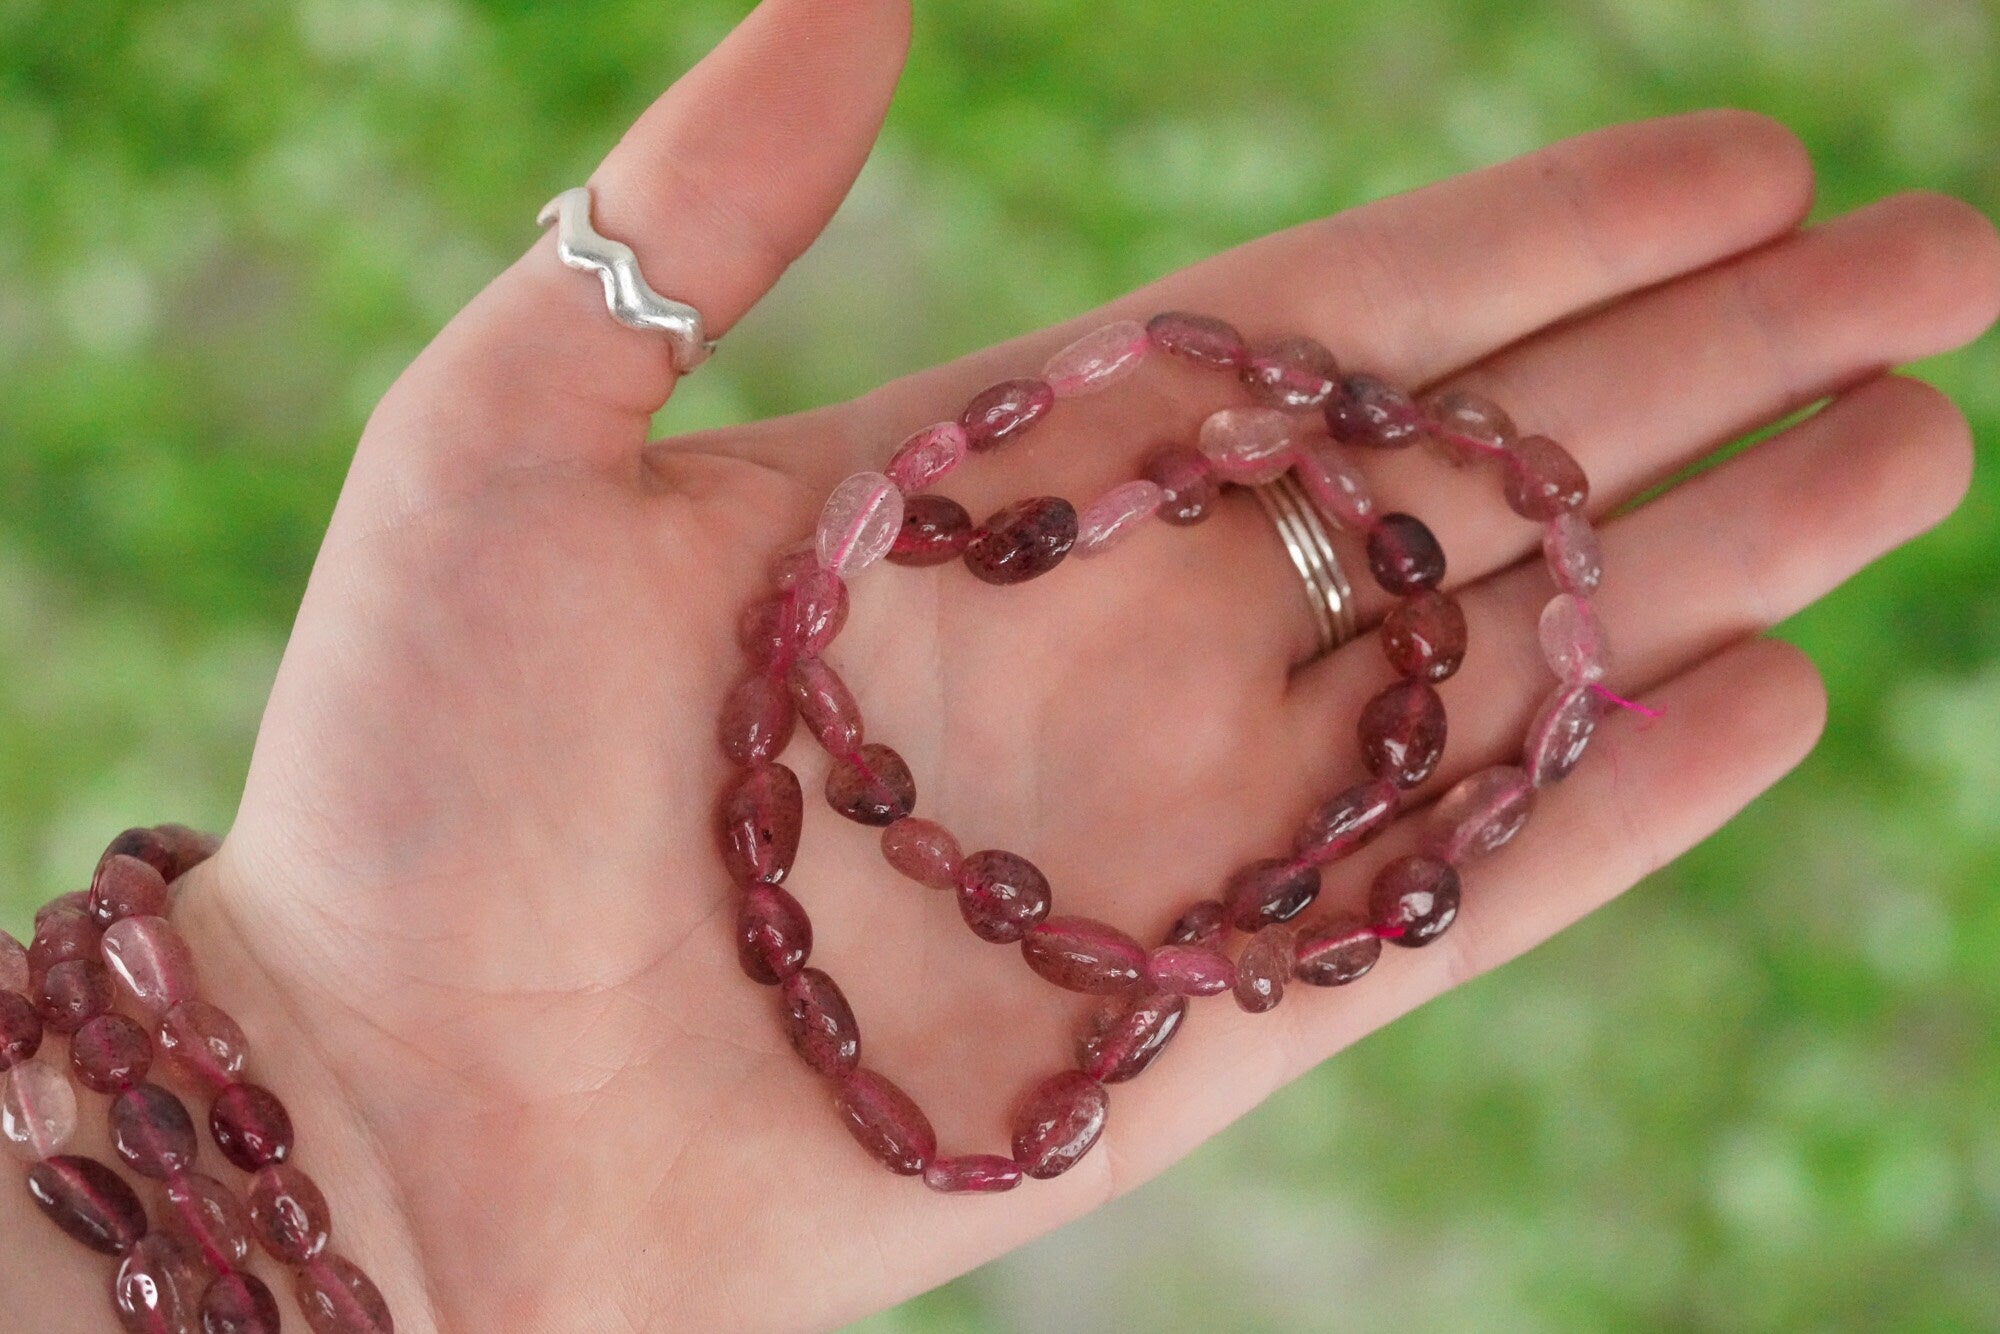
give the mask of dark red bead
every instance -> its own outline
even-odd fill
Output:
[[[1025,499],[1001,509],[982,524],[964,550],[963,559],[968,569],[982,581],[997,585],[1012,585],[1043,575],[1060,563],[1074,543],[1077,535],[1077,514],[1070,502],[1059,497],[1042,496]]]
[[[1454,674],[1462,663],[1468,644],[1468,629],[1465,614],[1455,598],[1432,589],[1398,602],[1386,615],[1380,627],[1380,640],[1389,663],[1401,676],[1439,683]]]
[[[169,822],[154,826],[150,832],[166,846],[172,865],[158,868],[169,883],[210,858],[219,850],[221,839],[183,824]]]
[[[258,1085],[240,1082],[222,1089],[210,1107],[209,1125],[212,1140],[227,1159],[245,1171],[254,1171],[270,1163],[285,1161],[293,1145],[293,1127],[287,1110],[275,1094]]]
[[[43,1023],[48,1030],[65,1034],[73,1033],[90,1019],[109,1011],[115,1002],[115,985],[108,969],[95,959],[77,959],[56,964],[49,969],[43,979],[39,1001]]]
[[[1318,807],[1303,824],[1294,845],[1300,858],[1321,866],[1340,858],[1371,841],[1392,823],[1400,803],[1400,790],[1388,780],[1374,779],[1341,791]]]
[[[182,1174],[193,1164],[197,1149],[197,1134],[192,1118],[179,1098],[159,1085],[141,1082],[124,1090],[111,1102],[108,1117],[112,1147],[136,1173],[162,1181]]]
[[[740,765],[773,759],[784,750],[792,735],[797,717],[790,694],[782,679],[760,673],[746,677],[733,688],[722,707],[718,731],[723,754]]]
[[[1109,999],[1092,1012],[1077,1038],[1075,1054],[1078,1068],[1106,1085],[1130,1080],[1148,1068],[1171,1040],[1185,1015],[1186,998],[1158,991],[1147,991]]]
[[[1381,691],[1365,705],[1358,720],[1357,731],[1364,762],[1376,776],[1404,788],[1416,787],[1435,771],[1445,748],[1447,733],[1445,706],[1437,692],[1428,682],[1404,680]]]
[[[280,1311],[274,1295],[263,1281],[246,1270],[234,1269],[215,1277],[203,1296],[200,1308],[203,1334],[280,1334]]]
[[[1099,1140],[1108,1115],[1108,1095],[1102,1083],[1079,1070],[1065,1070],[1049,1077],[1031,1089],[1015,1111],[1012,1138],[1013,1156],[1028,1176],[1040,1179],[1054,1178],[1073,1167]]]
[[[1372,375],[1357,373],[1344,377],[1340,393],[1329,397],[1323,410],[1330,435],[1345,445],[1395,450],[1417,443],[1423,436],[1422,418],[1411,396]]]
[[[1366,549],[1371,571],[1380,587],[1386,592],[1399,597],[1436,587],[1443,580],[1446,570],[1445,554],[1428,527],[1415,517],[1401,513],[1392,513],[1381,517],[1367,535]]]
[[[21,994],[10,991],[0,991],[0,1070],[4,1070],[35,1055],[42,1043],[45,1027],[38,1007]]]
[[[1019,378],[1001,382],[977,394],[963,411],[959,420],[965,431],[969,448],[975,451],[990,450],[1027,431],[1054,407],[1055,397],[1052,387],[1040,378]]]
[[[881,743],[866,743],[852,757],[836,758],[828,773],[824,792],[830,805],[839,814],[864,825],[884,827],[913,812],[916,802],[915,782],[906,763],[896,751]]]
[[[809,917],[795,898],[777,885],[757,884],[748,888],[742,896],[737,919],[737,944],[739,961],[746,975],[763,985],[777,985],[797,972],[810,954],[813,936]]]
[[[281,1163],[263,1167],[252,1177],[247,1194],[248,1215],[258,1240],[270,1254],[286,1265],[301,1265],[319,1256],[328,1244],[332,1224],[330,1211],[323,1193],[311,1177],[293,1165]]]
[[[1155,511],[1158,517],[1168,523],[1183,526],[1196,524],[1208,516],[1221,495],[1221,483],[1212,466],[1198,450],[1182,445],[1167,445],[1154,450],[1141,465],[1141,476],[1161,487],[1162,499]]]
[[[144,1029],[127,1017],[114,1012],[100,1015],[86,1022],[70,1039],[70,1057],[72,1069],[78,1081],[97,1092],[115,1093],[142,1081],[152,1064],[153,1041]]]
[[[1180,311],[1168,311],[1153,316],[1145,326],[1148,340],[1159,350],[1211,369],[1234,370],[1243,364],[1249,353],[1242,335],[1232,325],[1215,317]]]
[[[1278,1005],[1283,997],[1286,982],[1293,972],[1293,931],[1287,926],[1274,924],[1261,929],[1247,942],[1236,961],[1236,979],[1233,991],[1239,1007],[1249,1013],[1262,1013]]]
[[[859,1060],[860,1037],[855,1015],[833,978],[819,969],[805,967],[784,982],[780,993],[785,1029],[792,1046],[811,1068],[823,1075],[836,1078],[855,1068]]]
[[[1320,875],[1317,867],[1306,861],[1290,859],[1260,859],[1242,867],[1229,878],[1224,891],[1224,900],[1228,905],[1231,923],[1238,929],[1247,932],[1294,917],[1312,902],[1320,890]]]
[[[998,1193],[1013,1189],[1024,1178],[1020,1166],[1010,1158],[988,1153],[935,1158],[923,1173],[924,1182],[930,1188],[941,1193]]]
[[[373,1281],[359,1267],[338,1254],[328,1253],[299,1268],[294,1275],[294,1291],[309,1328],[316,1334],[393,1334],[394,1323],[387,1305]]]
[[[1013,943],[1022,939],[1028,930],[1048,917],[1052,904],[1052,893],[1046,877],[1027,859],[1002,850],[983,850],[966,855],[961,864],[957,901],[962,915],[977,937],[993,943]]]
[[[873,1071],[857,1068],[839,1080],[836,1103],[844,1124],[862,1147],[891,1171],[900,1175],[919,1175],[936,1156],[936,1134],[918,1105],[897,1085]]]
[[[921,493],[905,497],[902,526],[886,558],[890,562],[909,567],[927,567],[942,564],[960,556],[973,536],[971,515],[958,502],[934,493]]]
[[[782,764],[767,762],[749,766],[725,790],[721,816],[725,864],[737,884],[782,883],[792,866],[799,846],[803,816],[803,797],[796,773]]]
[[[1516,440],[1509,451],[1504,487],[1507,503],[1519,515],[1543,523],[1564,512],[1581,510],[1589,496],[1588,478],[1581,466],[1565,448],[1545,436],[1533,435]]]
[[[1024,958],[1037,974],[1065,990],[1094,994],[1114,994],[1136,988],[1143,979],[1148,961],[1147,950],[1129,935],[1105,923],[1085,917],[1049,917],[1029,929],[1020,942]]]
[[[1299,928],[1293,944],[1293,976],[1299,981],[1318,986],[1335,986],[1350,983],[1365,975],[1380,957],[1382,941],[1365,921],[1352,913],[1339,913],[1320,918]]]
[[[1339,368],[1331,351],[1311,337],[1291,336],[1253,351],[1240,370],[1240,378],[1257,403],[1287,411],[1306,411],[1323,406],[1339,389]]]
[[[97,868],[89,895],[89,913],[101,928],[128,916],[162,916],[168,907],[167,880],[156,867],[138,858],[122,853],[104,857]]]
[[[131,856],[149,864],[167,881],[174,880],[185,868],[174,838],[163,828],[134,827],[124,830],[109,843],[101,856],[99,865],[116,856]]]
[[[1168,930],[1163,943],[1171,945],[1197,945],[1215,947],[1225,939],[1230,928],[1227,906],[1219,900],[1201,900],[1189,906]]]
[[[1379,871],[1370,889],[1369,910],[1371,925],[1396,944],[1408,947],[1421,947],[1443,934],[1457,916],[1461,894],[1460,877],[1451,864],[1433,856],[1418,854],[1393,860]]]
[[[116,1256],[127,1250],[146,1233],[147,1225],[143,1205],[127,1183],[115,1171],[94,1159],[72,1155],[57,1155],[31,1164],[27,1170],[27,1184],[31,1197],[56,1226],[84,1246],[104,1254]]]

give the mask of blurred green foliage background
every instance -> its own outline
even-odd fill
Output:
[[[863,1326],[874,1334],[998,1330],[2000,1328],[2000,680],[2000,548],[1990,470],[1959,517],[1786,627],[1830,678],[1833,722],[1818,755],[1718,838],[1555,945],[1406,1019],[1310,1077],[1132,1200]],[[437,327],[531,237],[534,208],[588,168],[655,91],[726,32],[741,3],[297,0],[290,4],[0,0],[0,907],[17,931],[42,897],[77,886],[108,831],[142,819],[228,823],[261,705],[352,443],[374,399]],[[883,145],[833,232],[674,404],[673,425],[707,425],[816,404],[1076,311],[1233,242],[1613,121],[1721,102],[1766,110],[1797,127],[1819,162],[1822,215],[1910,185],[1948,190],[2000,212],[2000,11],[1991,0],[1619,0],[1216,4],[1201,0],[928,2]],[[1962,402],[1984,440],[2000,432],[2000,339],[1922,368]]]

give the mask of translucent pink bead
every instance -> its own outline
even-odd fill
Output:
[[[356,1264],[337,1254],[327,1253],[294,1271],[294,1293],[309,1328],[316,1334],[393,1334],[394,1324],[388,1305],[371,1279]]]
[[[1535,435],[1521,438],[1511,448],[1503,489],[1506,501],[1515,512],[1531,520],[1546,521],[1563,512],[1579,510],[1586,503],[1590,489],[1584,469],[1566,449],[1547,437]]]
[[[1021,378],[1001,382],[975,395],[959,418],[970,449],[976,451],[990,450],[1028,431],[1050,411],[1055,401],[1054,392],[1046,381],[1038,378]]]
[[[247,1056],[247,1040],[240,1026],[223,1010],[208,1002],[197,999],[181,1002],[161,1019],[157,1036],[158,1053],[178,1069],[215,1088],[227,1087],[241,1075]]]
[[[1292,974],[1294,963],[1294,934],[1289,926],[1274,924],[1258,930],[1244,947],[1236,961],[1236,974],[1233,989],[1238,1006],[1249,1013],[1261,1013],[1273,1008],[1282,1001],[1286,981]]]
[[[1533,809],[1535,789],[1525,770],[1505,765],[1484,769],[1462,780],[1440,799],[1430,816],[1424,839],[1427,848],[1445,861],[1455,864],[1494,851],[1517,835]]]
[[[1028,1176],[1045,1180],[1062,1174],[1088,1153],[1100,1137],[1108,1114],[1108,1095],[1102,1084],[1081,1071],[1065,1070],[1046,1079],[1029,1091],[1014,1114],[1012,1143],[1013,1156]]]
[[[1321,890],[1321,878],[1317,866],[1305,860],[1273,858],[1252,861],[1231,875],[1222,892],[1232,923],[1239,930],[1250,932],[1270,924],[1289,920],[1310,904]]]
[[[106,1165],[86,1156],[59,1155],[33,1163],[26,1172],[29,1194],[51,1222],[77,1242],[105,1255],[121,1256],[146,1233],[146,1214],[142,1203],[123,1178]]]
[[[112,1307],[127,1334],[195,1334],[199,1300],[210,1278],[199,1260],[174,1239],[156,1230],[139,1239],[123,1256],[112,1281]]]
[[[1300,858],[1321,866],[1345,856],[1373,839],[1393,822],[1400,803],[1400,790],[1388,779],[1374,779],[1340,791],[1314,811],[1303,824],[1294,845]]]
[[[1171,310],[1153,316],[1144,327],[1150,342],[1163,352],[1190,360],[1211,369],[1231,370],[1240,367],[1249,355],[1246,344],[1240,333],[1230,324],[1214,317]]]
[[[1350,983],[1365,975],[1378,961],[1382,948],[1381,940],[1363,919],[1351,913],[1339,913],[1318,919],[1303,926],[1297,932],[1293,947],[1293,978],[1314,986],[1335,986]]]
[[[1168,930],[1163,943],[1173,945],[1199,945],[1216,948],[1225,940],[1230,930],[1228,908],[1222,901],[1212,899],[1198,901],[1189,906]]]
[[[830,755],[847,757],[857,750],[863,739],[863,723],[857,702],[839,675],[823,660],[814,658],[795,661],[788,674],[788,684],[800,718]]]
[[[751,979],[765,985],[777,985],[797,972],[811,952],[812,940],[811,921],[798,901],[780,886],[757,883],[746,890],[739,906],[736,936],[740,966]]]
[[[1211,996],[1230,989],[1234,981],[1234,964],[1227,956],[1214,949],[1197,945],[1166,945],[1154,949],[1147,959],[1146,980],[1160,990],[1188,996]]]
[[[961,556],[969,572],[986,583],[1010,586],[1039,576],[1058,566],[1073,546],[1077,536],[1077,515],[1073,506],[1062,497],[1040,496],[1021,500],[1000,509],[979,526]]]
[[[885,860],[901,874],[933,889],[950,890],[957,886],[963,855],[959,844],[949,830],[933,821],[912,816],[895,821],[884,829],[881,844]]]
[[[780,990],[782,1015],[789,1042],[807,1065],[822,1075],[837,1078],[854,1069],[859,1061],[860,1037],[857,1021],[843,993],[829,974],[808,966],[786,980]]]
[[[1116,486],[1079,511],[1075,551],[1078,556],[1089,556],[1109,549],[1124,539],[1156,513],[1164,497],[1162,489],[1153,481],[1136,479]]]
[[[889,746],[870,742],[860,747],[853,755],[837,759],[829,768],[824,791],[830,807],[845,818],[870,826],[884,827],[910,814],[916,803],[916,785],[905,760]]]
[[[87,915],[89,908],[89,896],[87,891],[71,891],[56,896],[37,908],[33,920],[36,935],[40,933],[46,919],[57,913],[75,913]],[[31,943],[30,952],[32,958],[33,948]]]
[[[1152,452],[1141,466],[1141,475],[1161,488],[1162,498],[1157,512],[1162,521],[1178,526],[1190,526],[1208,517],[1220,495],[1220,483],[1213,469],[1199,452],[1182,445],[1166,445]]]
[[[153,866],[166,880],[171,881],[184,869],[175,845],[179,838],[169,836],[167,827],[133,827],[120,832],[107,846],[99,862],[120,855],[133,856]]]
[[[112,1147],[134,1172],[158,1180],[168,1180],[187,1172],[196,1155],[198,1143],[194,1121],[179,1098],[159,1085],[142,1082],[124,1090],[113,1100],[107,1113]]]
[[[781,549],[773,556],[769,568],[770,581],[780,591],[789,590],[802,576],[823,570],[818,560],[814,541],[810,538]]]
[[[991,943],[1013,943],[1023,939],[1028,930],[1048,917],[1053,899],[1047,878],[1027,859],[1002,850],[983,850],[967,855],[962,861],[957,893],[959,910],[975,935]]]
[[[738,886],[759,882],[782,883],[791,868],[798,850],[803,818],[803,794],[796,774],[786,766],[769,762],[747,767],[725,791],[721,815],[724,863]]]
[[[279,1163],[263,1167],[253,1175],[247,1193],[248,1216],[257,1239],[271,1255],[286,1265],[301,1265],[323,1253],[329,1241],[332,1224],[330,1211],[322,1191],[309,1175],[291,1164]]]
[[[1300,437],[1298,424],[1284,413],[1271,407],[1225,408],[1206,417],[1199,430],[1198,443],[1201,452],[1224,479],[1246,485],[1272,482],[1290,467]]]
[[[912,1098],[891,1081],[870,1070],[856,1068],[840,1081],[835,1101],[843,1122],[860,1145],[893,1173],[919,1176],[936,1156],[936,1136],[930,1122]]]
[[[1400,449],[1416,443],[1423,436],[1422,419],[1409,395],[1372,375],[1356,373],[1344,377],[1340,393],[1329,397],[1322,410],[1332,439],[1345,444],[1378,449]]]
[[[815,569],[800,574],[784,593],[784,614],[778,623],[777,651],[786,658],[820,655],[844,628],[848,614],[849,598],[845,582],[837,575],[827,570]]]
[[[196,981],[193,954],[176,928],[165,917],[129,917],[116,922],[103,933],[102,954],[121,990],[145,1013],[157,1017],[195,995]]]
[[[1024,958],[1038,975],[1066,990],[1095,994],[1113,994],[1137,987],[1145,974],[1148,958],[1146,949],[1127,934],[1103,922],[1080,916],[1052,916],[1030,928],[1020,942]]]
[[[1435,770],[1444,751],[1447,737],[1446,711],[1440,695],[1427,681],[1403,680],[1384,689],[1368,701],[1358,717],[1357,732],[1363,761],[1375,775],[1406,789],[1424,783]]]
[[[30,969],[26,947],[10,933],[0,930],[0,991],[26,993],[29,985]]]
[[[164,1191],[167,1206],[161,1217],[161,1227],[201,1258],[208,1267],[218,1272],[243,1264],[250,1252],[250,1222],[234,1191],[209,1175],[190,1171],[167,1181]]]
[[[43,978],[39,1002],[43,1022],[48,1031],[71,1034],[91,1019],[111,1009],[116,1000],[116,987],[105,965],[95,960],[71,960],[52,966]]]
[[[1365,476],[1358,467],[1333,448],[1323,447],[1299,449],[1295,457],[1294,468],[1300,482],[1319,513],[1335,526],[1348,532],[1365,533],[1372,523],[1376,512],[1372,494]]]
[[[75,1094],[66,1076],[45,1058],[22,1061],[0,1075],[0,1134],[15,1157],[28,1161],[44,1159],[60,1153],[74,1136],[78,1123],[78,1108]]]
[[[1383,866],[1372,882],[1368,905],[1371,924],[1380,935],[1398,945],[1412,948],[1424,946],[1443,934],[1456,918],[1461,898],[1460,876],[1449,862],[1433,856],[1419,854],[1399,858]]]
[[[72,1036],[70,1044],[71,1071],[79,1082],[98,1093],[115,1093],[143,1080],[152,1063],[153,1042],[144,1029],[122,1014],[108,1013],[92,1018]]]
[[[1074,397],[1104,388],[1136,370],[1149,346],[1145,328],[1135,320],[1122,320],[1102,327],[1085,335],[1052,356],[1043,368],[1043,376],[1057,398]]]
[[[1426,399],[1424,408],[1434,427],[1431,438],[1441,456],[1456,466],[1463,466],[1502,454],[1513,444],[1517,433],[1514,423],[1504,410],[1487,398],[1464,390],[1451,390]]]
[[[1432,589],[1402,600],[1384,616],[1379,632],[1385,655],[1398,673],[1406,678],[1437,682],[1451,677],[1462,663],[1468,644],[1468,620],[1456,599]]]
[[[1579,762],[1602,715],[1604,702],[1597,691],[1588,686],[1561,685],[1551,692],[1529,726],[1524,747],[1523,765],[1536,788],[1548,786],[1567,776]]]
[[[210,1137],[223,1156],[247,1173],[271,1163],[284,1161],[292,1151],[294,1130],[287,1109],[274,1093],[258,1085],[240,1082],[224,1088],[211,1103],[209,1118]]]
[[[1550,600],[1540,616],[1538,630],[1541,647],[1547,664],[1562,682],[1574,685],[1594,684],[1605,676],[1607,664],[1607,647],[1602,626],[1589,602],[1573,594],[1561,593]]]
[[[959,503],[941,495],[920,494],[906,498],[903,525],[887,557],[889,562],[907,567],[923,568],[941,564],[960,557],[974,536],[974,526],[969,514]]]
[[[1544,530],[1543,550],[1546,563],[1559,588],[1566,592],[1581,596],[1590,594],[1598,588],[1602,575],[1602,551],[1598,535],[1588,521],[1574,512],[1562,512],[1549,521]]]
[[[815,535],[815,550],[821,567],[848,579],[887,555],[901,527],[903,499],[895,484],[879,472],[860,472],[845,479],[835,487],[825,503]]]
[[[1166,1047],[1184,1018],[1187,1002],[1183,997],[1162,991],[1145,991],[1105,1000],[1088,1018],[1078,1035],[1075,1054],[1078,1069],[1105,1084],[1128,1081],[1143,1072]]]
[[[274,1294],[260,1278],[245,1270],[232,1270],[216,1277],[202,1296],[200,1308],[203,1334],[280,1334],[281,1313]]]
[[[0,991],[0,1071],[35,1055],[43,1042],[45,1028],[38,1006],[18,991]]]
[[[1238,374],[1254,400],[1261,404],[1290,412],[1307,411],[1323,406],[1338,389],[1339,369],[1331,351],[1311,337],[1291,336],[1252,352]]]
[[[776,758],[790,741],[797,715],[784,679],[758,673],[746,677],[734,687],[722,706],[718,730],[718,740],[725,756],[738,764],[749,764]]]
[[[921,491],[949,473],[962,462],[967,452],[967,438],[964,428],[955,420],[921,428],[903,441],[887,465],[886,475],[906,497]]]
[[[121,918],[138,915],[162,915],[168,904],[167,881],[158,869],[139,858],[123,854],[115,854],[102,858],[94,876],[89,899],[89,911],[99,926],[107,926]]]
[[[164,845],[170,859],[170,866],[158,868],[169,883],[210,858],[220,849],[220,837],[181,824],[169,822],[154,826],[151,831]]]
[[[1013,1189],[1024,1179],[1021,1167],[1012,1158],[989,1154],[973,1154],[935,1158],[923,1172],[925,1186],[941,1193],[997,1193]]]
[[[82,960],[98,960],[101,929],[80,906],[52,906],[37,914],[36,928],[28,950],[31,973],[44,975],[58,964]]]
[[[1393,596],[1407,597],[1425,589],[1437,588],[1446,573],[1446,557],[1440,543],[1427,525],[1413,516],[1403,513],[1390,513],[1379,518],[1368,532],[1365,545],[1371,573],[1380,587]]]

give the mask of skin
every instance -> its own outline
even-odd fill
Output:
[[[612,324],[593,278],[560,268],[546,236],[447,327],[384,398],[361,440],[266,713],[237,822],[179,909],[211,994],[250,1031],[256,1076],[284,1094],[338,1219],[334,1242],[377,1277],[406,1331],[830,1327],[946,1280],[1147,1180],[1304,1070],[1404,1011],[1541,941],[1704,837],[1808,752],[1825,705],[1811,664],[1758,634],[1951,511],[1971,466],[1966,422],[1938,392],[1884,369],[1973,339],[2000,310],[2000,244],[1985,219],[1951,199],[1907,194],[1804,228],[1813,176],[1802,146],[1776,123],[1727,110],[1619,127],[1242,246],[1087,315],[818,412],[647,444],[650,416],[674,387],[662,341]],[[945,1199],[882,1171],[852,1144],[774,1022],[774,997],[738,972],[710,813],[727,769],[713,741],[718,704],[741,670],[732,627],[773,552],[808,532],[831,483],[1100,322],[1179,306],[1227,316],[1255,335],[1302,331],[1400,384],[1475,386],[1571,448],[1590,472],[1610,570],[1599,604],[1617,655],[1609,684],[1667,711],[1656,725],[1620,715],[1510,848],[1472,869],[1459,925],[1426,951],[1392,950],[1364,984],[1334,993],[1299,987],[1269,1016],[1202,1002],[1170,1053],[1138,1083],[1118,1087],[1103,1143],[1070,1175],[987,1200]],[[1315,800],[1358,776],[1351,720],[1389,673],[1368,636],[1305,668],[1312,630],[1264,517],[1241,496],[1196,530],[1150,527],[1113,554],[1021,590],[984,587],[956,568],[868,573],[831,659],[918,776],[921,806],[973,846],[1017,849],[1050,873],[1061,910],[1103,917],[1148,940],[1242,860],[1279,849]],[[600,230],[633,243],[655,288],[692,301],[726,331],[823,227],[873,143],[907,43],[904,0],[769,0],[642,118],[594,174]],[[871,835],[818,803],[824,759],[804,740],[789,754],[808,790],[806,848],[789,883],[816,916],[816,961],[839,977],[862,1021],[865,1059],[919,1097],[948,1151],[1005,1151],[1008,1105],[1033,1079],[1064,1064],[1080,1006],[969,936],[949,901],[889,873]],[[1549,590],[1529,526],[1504,513],[1491,470],[1452,474],[1417,452],[1363,459],[1385,507],[1420,512],[1444,537],[1474,648],[1445,691],[1452,737],[1442,772],[1418,797],[1511,754],[1547,684],[1532,621]],[[1094,495],[1233,396],[1214,376],[1153,367],[954,476],[946,488],[978,514],[1021,494]],[[104,1264],[53,1235],[16,1191],[0,1192],[7,1305],[37,1330],[101,1329]],[[1617,507],[1743,432],[1825,398],[1816,414],[1633,513]],[[1329,876],[1323,901],[1350,905],[1411,835],[1397,831]]]

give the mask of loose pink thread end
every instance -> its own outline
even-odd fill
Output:
[[[1645,705],[1621,696],[1599,683],[1593,683],[1590,690],[1616,707],[1639,714],[1649,726],[1664,718],[1666,710]]]

